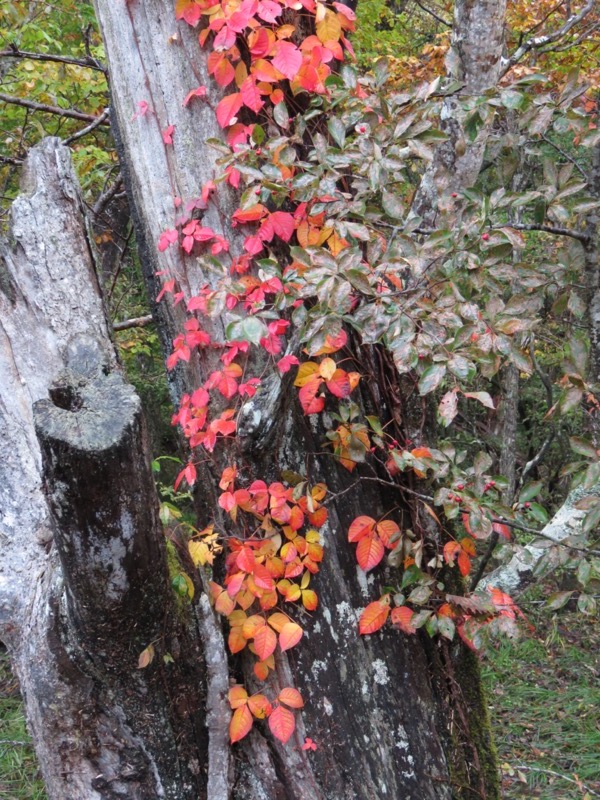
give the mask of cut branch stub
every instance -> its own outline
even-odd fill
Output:
[[[164,557],[159,518],[151,472],[144,450],[145,439],[139,397],[117,372],[107,372],[99,348],[88,342],[70,344],[68,367],[49,389],[50,398],[34,403],[34,420],[43,458],[43,471],[55,523],[54,536],[64,572],[71,621],[86,639],[92,637],[107,644],[125,625],[135,632],[136,646],[143,645],[154,637],[165,606],[167,588]]]

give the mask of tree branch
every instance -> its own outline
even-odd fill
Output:
[[[444,19],[431,9],[427,7],[419,0],[414,0],[417,6],[426,13],[430,15],[437,21],[441,24],[449,28],[453,27],[451,23]]]
[[[23,99],[10,95],[0,93],[0,102],[17,105],[36,111],[41,111],[64,117],[90,122],[96,122],[100,117],[71,109],[63,109],[57,106],[53,106]],[[102,123],[102,125],[109,125],[106,117]]]
[[[83,137],[91,132],[96,128],[105,123],[109,116],[109,110],[108,108],[96,119],[96,121],[91,123],[87,126],[64,140],[63,143],[66,145]]]
[[[552,33],[538,37],[533,37],[519,47],[517,49],[510,58],[504,60],[500,76],[504,75],[530,51],[542,48],[559,40],[569,33],[575,26],[589,15],[596,6],[596,0],[588,0],[588,2],[580,12],[571,16],[561,27]]]
[[[146,327],[154,322],[152,315],[147,315],[128,319],[113,323],[113,331],[120,331],[135,328],[139,328]]]
[[[96,70],[106,74],[107,70],[103,65],[95,59],[89,56],[84,59],[78,59],[71,57],[54,54],[47,54],[24,51],[12,46],[11,48],[0,52],[0,58],[15,58],[49,62],[64,63]]]
[[[585,244],[589,239],[589,235],[585,232],[553,225],[539,224],[511,223],[511,225],[506,227],[511,227],[517,230],[532,231],[539,231],[562,236],[573,238]]]

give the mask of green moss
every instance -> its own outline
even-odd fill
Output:
[[[453,666],[456,677],[459,682],[464,705],[464,712],[468,722],[470,744],[466,746],[455,741],[455,751],[463,750],[463,758],[459,757],[451,767],[451,774],[454,782],[463,786],[471,785],[468,772],[469,760],[468,746],[476,748],[479,761],[479,774],[484,787],[486,800],[500,800],[501,792],[497,754],[493,739],[487,699],[483,685],[479,660],[476,654],[461,644]],[[457,787],[454,795],[457,799],[466,800],[473,795],[473,791],[461,789]]]

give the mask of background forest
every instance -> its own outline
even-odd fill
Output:
[[[434,519],[441,516],[462,532],[443,554],[447,564],[455,564],[473,589],[496,581],[513,596],[525,617],[502,615],[466,633],[480,648],[505,797],[584,798],[600,796],[598,708],[600,704],[597,613],[600,588],[600,272],[597,243],[600,154],[598,111],[600,79],[600,12],[595,3],[516,0],[507,5],[507,63],[497,91],[475,99],[464,115],[464,138],[453,143],[457,154],[477,145],[481,132],[491,128],[476,185],[449,194],[447,213],[460,201],[468,245],[457,255],[447,230],[431,236],[428,254],[403,244],[399,259],[413,266],[446,251],[468,277],[469,290],[481,298],[494,330],[475,315],[455,354],[440,356],[435,332],[455,323],[456,308],[446,300],[420,342],[400,337],[395,354],[413,364],[421,397],[433,396],[435,413],[427,412],[427,424],[438,432],[438,449],[402,450],[373,418],[368,433],[390,456],[382,459],[391,476],[413,470]],[[192,497],[176,430],[171,424],[172,407],[159,338],[154,329],[118,158],[109,130],[106,58],[91,3],[65,0],[50,3],[17,1],[0,5],[0,226],[6,227],[8,208],[18,192],[21,166],[31,147],[48,134],[69,144],[90,217],[104,295],[122,361],[143,402],[148,417],[163,524],[172,528],[192,520]],[[423,104],[437,102],[439,83],[448,69],[454,3],[443,0],[359,0],[353,44],[360,70],[370,70],[373,84],[401,108],[416,91]],[[5,657],[0,664],[0,795],[9,798],[45,798],[25,729],[16,686]],[[409,145],[413,156],[398,193],[382,191],[385,221],[365,200],[364,221],[375,228],[406,217],[440,135],[418,119]],[[454,637],[454,621],[440,630],[439,617],[427,616],[429,593],[419,584],[401,587],[428,633]],[[354,438],[350,443],[330,437],[338,461],[363,464],[368,455],[363,432],[343,418]],[[370,130],[343,130],[329,123],[329,147],[347,151],[355,162],[365,154],[357,143]],[[382,186],[378,161],[399,159],[392,142],[379,140],[380,150],[358,188],[365,194]],[[374,316],[361,322],[373,342],[384,336],[384,323]],[[348,222],[346,235],[366,241],[362,223]],[[423,215],[414,225],[428,237],[436,223]],[[173,587],[185,596],[188,586],[181,574]],[[476,550],[459,543],[476,539]]]

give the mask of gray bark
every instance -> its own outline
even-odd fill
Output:
[[[171,647],[186,632],[175,622],[166,638],[163,626],[170,616],[163,539],[148,459],[139,400],[119,374],[102,307],[76,183],[66,149],[56,139],[46,140],[31,151],[23,177],[23,193],[12,206],[9,243],[1,246],[0,335],[0,636],[9,648],[25,699],[26,713],[50,800],[111,800],[115,798],[197,798],[199,766],[206,747],[201,727],[196,742],[191,722],[179,722],[175,739],[176,710],[164,688],[162,671],[143,672],[136,670],[139,652],[156,639]],[[174,693],[183,686],[180,667],[170,677]]]
[[[492,113],[473,142],[468,142],[463,126],[465,114],[463,105],[465,98],[476,98],[495,87],[500,76],[504,43],[504,23],[506,11],[506,0],[456,0],[454,11],[452,42],[447,59],[449,78],[462,83],[462,88],[444,101],[441,117],[441,128],[449,138],[436,149],[432,162],[426,171],[416,193],[412,208],[413,212],[422,218],[425,228],[440,227],[439,220],[443,220],[441,227],[449,225],[457,212],[459,204],[451,195],[473,185],[480,173],[493,117]]]

